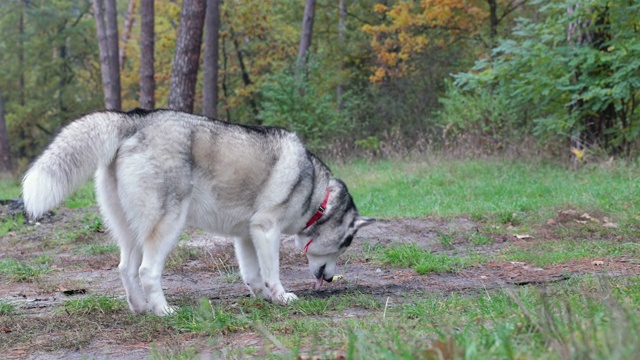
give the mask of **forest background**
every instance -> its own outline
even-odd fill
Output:
[[[637,109],[640,81],[640,0],[432,0],[410,1],[376,0],[175,0],[0,0],[0,170],[21,172],[63,126],[80,115],[105,108],[127,111],[136,108],[175,108],[239,123],[282,126],[300,133],[312,149],[336,160],[357,156],[376,157],[438,151],[465,156],[501,153],[517,156],[546,155],[581,162],[604,158],[637,156],[640,132],[640,120]]]

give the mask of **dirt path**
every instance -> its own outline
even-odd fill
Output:
[[[466,234],[477,229],[479,225],[466,218],[457,218],[450,221],[427,219],[409,219],[378,222],[360,231],[359,238],[340,260],[338,272],[345,278],[326,285],[319,292],[312,289],[314,281],[307,267],[306,256],[294,247],[291,237],[284,239],[281,254],[281,276],[284,287],[302,297],[317,297],[322,298],[354,291],[375,296],[382,303],[397,304],[409,297],[427,293],[463,293],[506,286],[533,284],[564,280],[575,274],[604,273],[614,276],[640,274],[640,264],[625,258],[601,259],[602,263],[584,259],[543,268],[534,267],[522,262],[490,261],[453,273],[419,275],[413,270],[387,267],[373,261],[370,249],[380,244],[412,243],[431,251],[452,253],[463,252],[472,246],[462,238],[457,240],[446,250],[439,242],[438,237],[441,232]],[[26,322],[34,316],[45,316],[67,299],[81,296],[85,293],[122,296],[124,292],[117,271],[117,251],[90,255],[76,249],[96,243],[109,244],[108,235],[101,233],[82,234],[71,241],[60,240],[63,232],[72,232],[87,226],[87,214],[96,209],[80,210],[64,210],[29,231],[10,232],[1,239],[0,258],[31,259],[35,253],[52,254],[52,271],[46,275],[46,281],[0,283],[0,300],[16,304]],[[205,297],[215,302],[232,302],[249,295],[238,274],[232,245],[229,240],[190,230],[188,239],[182,241],[174,252],[163,277],[163,286],[170,301],[186,297]],[[149,343],[132,343],[120,344],[94,339],[80,351],[64,349],[33,352],[27,348],[8,349],[12,357],[34,359],[65,359],[106,358],[139,359],[149,355]],[[519,240],[515,237],[497,236],[492,244],[473,248],[488,254],[498,252],[506,246],[527,246],[532,240]],[[253,344],[262,342],[260,334],[246,332],[234,335],[233,344]]]

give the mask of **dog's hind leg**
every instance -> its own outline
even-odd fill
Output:
[[[113,237],[117,240],[120,250],[120,259],[119,268],[121,279],[124,285],[128,304],[131,310],[136,313],[144,312],[148,310],[148,306],[142,289],[139,282],[138,272],[142,259],[141,248],[137,242],[136,237],[134,233],[126,219],[118,194],[116,178],[112,168],[100,169],[96,172],[95,183],[98,202],[106,225]]]
[[[175,311],[167,302],[161,286],[161,277],[165,262],[169,254],[176,244],[178,240],[185,223],[188,205],[188,201],[183,201],[183,203],[176,206],[175,211],[169,211],[155,224],[145,236],[140,236],[143,243],[143,252],[142,261],[139,271],[140,280],[148,301],[149,309],[157,315],[161,316],[171,314]]]
[[[262,297],[269,300],[271,297],[269,289],[266,286],[261,274],[258,258],[253,244],[250,238],[234,238],[235,252],[239,265],[241,274],[245,283],[249,288],[252,295]]]

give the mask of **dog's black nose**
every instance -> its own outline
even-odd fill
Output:
[[[333,275],[332,277],[326,278],[324,278],[324,282],[325,281],[329,283],[332,282],[333,278]]]

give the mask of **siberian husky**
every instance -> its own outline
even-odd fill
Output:
[[[306,149],[298,136],[281,128],[237,125],[170,110],[148,111],[137,109],[128,113],[105,111],[85,115],[66,126],[25,174],[22,185],[25,208],[31,218],[38,218],[60,202],[94,173],[97,198],[104,221],[120,248],[119,270],[130,309],[137,313],[151,311],[158,315],[170,314],[175,310],[168,305],[161,286],[161,276],[165,262],[185,225],[191,225],[213,233],[234,238],[234,246],[243,279],[252,294],[284,305],[298,298],[295,294],[285,291],[279,277],[279,247],[282,234],[295,235],[295,245],[306,253],[317,288],[333,279],[337,259],[349,246],[359,228],[373,221],[360,215],[344,183],[333,177],[326,165]]]

